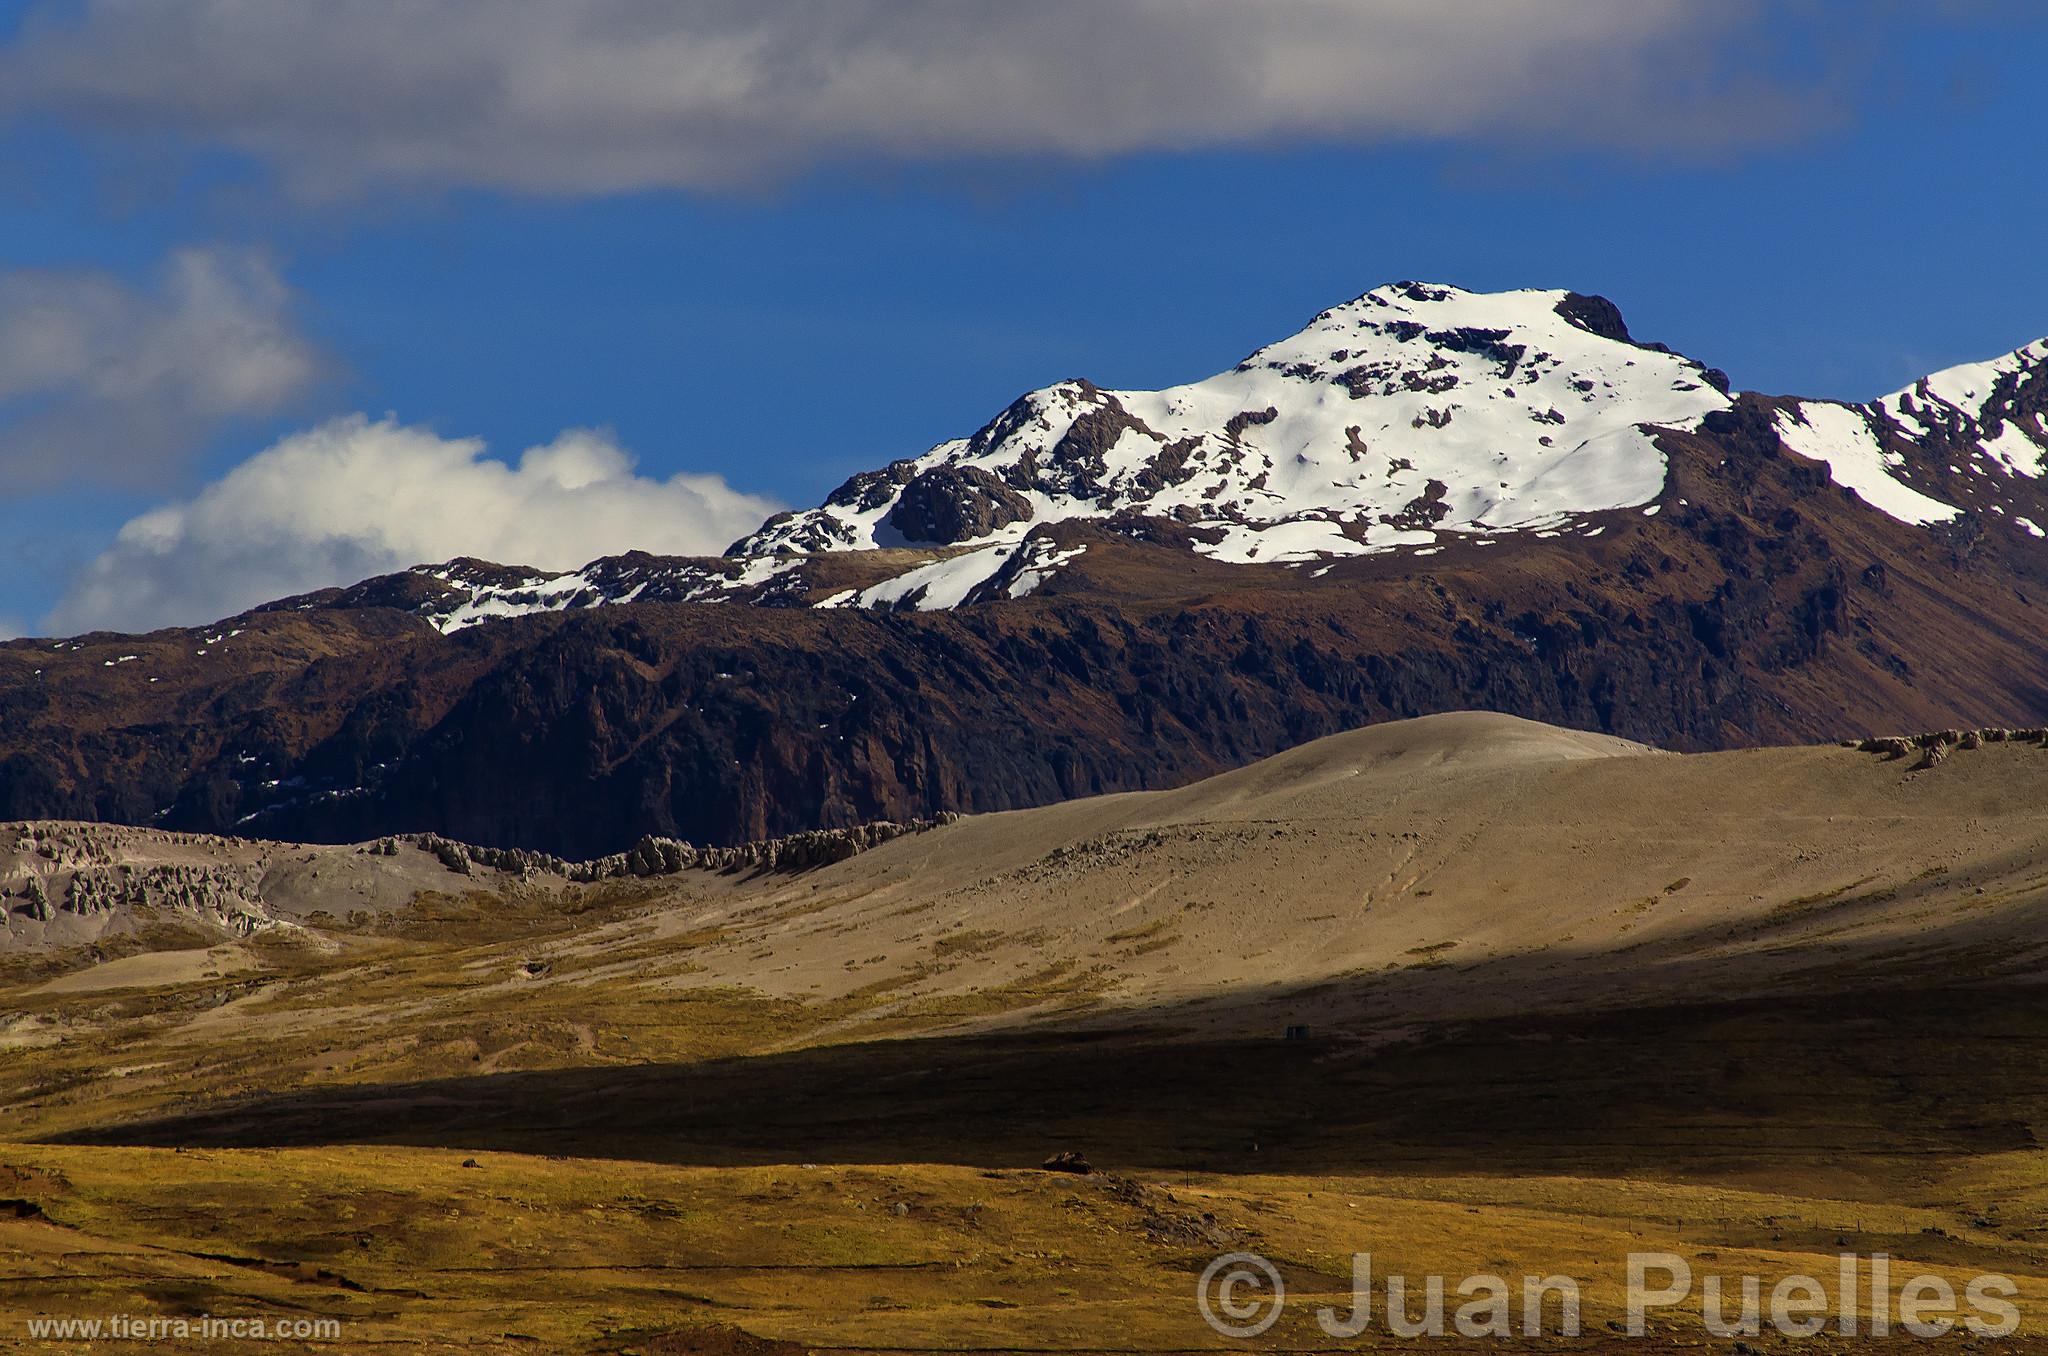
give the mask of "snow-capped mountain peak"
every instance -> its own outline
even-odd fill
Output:
[[[1555,529],[1578,515],[1647,504],[1661,492],[1666,470],[1653,430],[1695,427],[1704,414],[1729,405],[1723,378],[1680,354],[1634,343],[1610,302],[1559,290],[1481,294],[1433,284],[1400,282],[1319,314],[1303,330],[1202,381],[1157,391],[1114,391],[1071,380],[1028,393],[973,435],[848,481],[818,508],[777,519],[733,548],[736,555],[1014,542],[1042,523],[1131,512],[1179,520],[1203,552],[1231,561],[1291,561],[1428,544],[1440,533],[1480,534]]]

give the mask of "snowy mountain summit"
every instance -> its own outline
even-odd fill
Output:
[[[733,555],[1018,543],[1037,525],[1134,513],[1180,521],[1203,553],[1231,561],[1285,562],[1430,544],[1438,535],[1556,530],[1580,514],[1646,505],[1659,495],[1666,473],[1655,430],[1694,428],[1705,414],[1729,406],[1725,377],[1683,356],[1633,341],[1612,303],[1560,290],[1480,294],[1412,281],[1385,286],[1318,315],[1305,329],[1200,382],[1156,391],[1110,391],[1076,379],[1028,393],[973,435],[848,480],[818,508],[777,518],[733,547]]]
[[[615,556],[566,572],[459,562],[420,567],[402,584],[375,581],[343,596],[404,596],[403,604],[448,631],[493,618],[642,601],[935,610],[1032,594],[1088,550],[1050,527],[1079,521],[1143,536],[1164,521],[1194,550],[1221,562],[1288,565],[1401,550],[1428,555],[1459,539],[1486,543],[1605,530],[1590,518],[1624,509],[1656,514],[1670,472],[1660,435],[1674,432],[1750,426],[1758,413],[1771,444],[1826,466],[1829,478],[1868,508],[1918,528],[1963,528],[1980,519],[2034,539],[2048,534],[2048,340],[1992,361],[1939,372],[1869,405],[1730,394],[1725,375],[1660,345],[1638,342],[1607,299],[1562,290],[1480,293],[1409,281],[1381,287],[1316,316],[1303,330],[1202,381],[1157,391],[1114,391],[1075,379],[1028,392],[973,434],[850,478],[815,508],[778,515],[716,559]]]

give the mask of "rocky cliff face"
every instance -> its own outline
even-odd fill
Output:
[[[1070,382],[1025,397],[972,437],[851,480],[817,509],[775,520],[720,560],[618,556],[563,575],[461,560],[277,604],[209,629],[0,644],[0,818],[67,817],[329,842],[416,831],[585,859],[628,850],[646,834],[710,845],[1178,783],[1344,727],[1477,706],[1688,749],[2048,720],[2048,552],[2042,540],[2043,347],[1861,407],[1724,393],[1718,373],[1633,339],[1611,304],[1557,292],[1492,299],[1406,284],[1361,298],[1216,379],[1163,393],[1118,393]]]

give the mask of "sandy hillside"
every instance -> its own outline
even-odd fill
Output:
[[[994,989],[1059,966],[1113,1007],[1232,997],[1350,977],[1399,979],[1418,1013],[1494,1011],[1536,1003],[1672,996],[1794,981],[1814,970],[1991,948],[1996,964],[2026,971],[2040,959],[2037,922],[2048,888],[2048,751],[2031,744],[1984,744],[1931,767],[1838,747],[1680,756],[1492,714],[1452,714],[1346,733],[1178,791],[1114,796],[962,821],[813,873],[712,892],[679,891],[673,908],[561,942],[561,955],[591,954],[628,939],[715,932],[666,983],[741,984],[800,999],[832,998],[891,978],[903,999]],[[644,979],[665,968],[651,957],[633,962]]]

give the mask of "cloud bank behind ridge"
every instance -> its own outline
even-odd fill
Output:
[[[80,573],[42,625],[51,634],[97,629],[139,630],[214,620],[276,598],[463,555],[546,568],[570,568],[632,548],[672,554],[716,554],[780,506],[734,490],[718,476],[683,474],[660,480],[635,474],[633,458],[601,431],[573,430],[523,453],[515,465],[490,457],[480,439],[445,439],[424,429],[353,414],[284,438],[184,501],[157,507],[127,522],[111,547]]]

